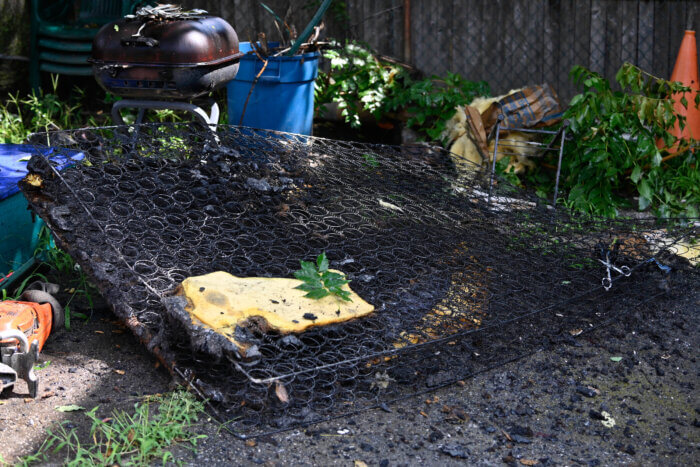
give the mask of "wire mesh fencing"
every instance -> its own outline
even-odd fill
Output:
[[[698,272],[684,257],[699,230],[694,222],[611,220],[579,215],[525,194],[499,180],[491,188],[489,172],[453,161],[448,152],[438,148],[352,143],[238,127],[219,126],[215,131],[194,125],[150,124],[56,132],[46,136],[55,154],[33,157],[28,166],[34,182],[21,185],[33,208],[49,224],[60,245],[74,257],[128,327],[172,370],[211,402],[233,432],[246,437],[339,416],[449,384],[587,330],[670,292],[674,283],[697,284]],[[168,297],[185,278],[223,270],[240,277],[292,277],[301,260],[311,260],[326,252],[332,267],[345,273],[353,290],[375,308],[369,316],[292,333],[243,324],[236,328],[237,339],[256,349],[245,356],[226,346],[214,345],[215,335],[198,333],[174,317]],[[86,158],[61,172],[54,169],[57,159],[80,152]]]
[[[542,2],[523,0],[447,0],[438,2],[426,0],[356,0],[334,3],[324,17],[326,38],[359,40],[368,44],[379,53],[408,62],[427,75],[443,75],[449,71],[458,73],[473,81],[487,80],[494,93],[502,94],[512,89],[534,84],[549,83],[565,103],[578,92],[568,75],[573,65],[583,65],[612,80],[623,62],[630,62],[659,77],[668,78],[673,68],[684,29],[694,29],[700,20],[700,3],[687,0],[632,0],[623,2],[615,0],[550,0]],[[196,2],[184,2],[185,6],[204,9],[227,20],[233,25],[242,41],[258,40],[258,33],[265,33],[267,40],[278,40],[285,33],[274,25],[274,18],[255,0],[239,0],[232,2],[204,0]],[[316,0],[271,0],[265,3],[299,33],[322,2]]]
[[[612,81],[623,62],[630,62],[659,77],[668,78],[673,68],[684,29],[696,27],[700,16],[700,4],[688,1],[582,1],[574,0],[534,2],[523,0],[498,0],[486,2],[476,0],[435,2],[426,0],[396,1],[362,1],[348,2],[349,23],[348,37],[369,43],[379,53],[406,60],[428,75],[456,72],[473,81],[488,81],[494,93],[500,94],[532,84],[548,83],[556,90],[563,101],[568,102],[578,91],[567,75],[574,65],[584,65]]]

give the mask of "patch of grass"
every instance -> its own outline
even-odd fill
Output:
[[[147,465],[157,462],[164,464],[168,462],[179,463],[168,449],[179,443],[187,445],[194,451],[198,440],[207,436],[194,434],[189,431],[204,411],[204,404],[196,399],[192,394],[183,390],[178,390],[168,394],[151,396],[140,403],[135,403],[133,415],[121,410],[113,411],[110,418],[102,418],[97,415],[98,406],[85,413],[91,423],[89,437],[87,441],[80,438],[75,428],[68,428],[68,422],[64,422],[52,430],[47,430],[48,436],[36,453],[21,459],[17,465],[31,465],[47,462],[62,452],[65,456],[62,463],[71,466],[94,465],[118,465],[122,466]]]
[[[28,284],[37,280],[48,282],[48,280],[46,276],[40,273],[35,270],[35,271],[28,275],[13,292],[9,294],[8,289],[3,288],[1,291],[2,300],[18,300],[24,291]]]
[[[35,256],[43,256],[44,260],[43,264],[49,267],[55,274],[61,278],[62,284],[68,286],[68,290],[71,295],[67,302],[64,304],[65,322],[65,328],[70,331],[71,325],[71,317],[80,318],[86,320],[90,318],[83,313],[72,311],[70,305],[76,297],[82,298],[87,303],[89,308],[92,310],[94,304],[93,295],[97,293],[96,288],[90,283],[78,264],[73,259],[70,255],[57,247],[53,241],[51,234],[48,228],[43,226],[39,234],[39,240],[37,248],[35,251]]]
[[[10,94],[5,103],[0,103],[0,143],[24,143],[30,134],[37,132],[44,132],[52,130],[96,126],[96,121],[84,111],[82,103],[85,98],[83,89],[74,88],[70,99],[64,100],[57,95],[58,83],[58,76],[52,75],[52,92],[46,92],[40,89],[38,93],[33,92],[27,96],[21,98],[19,93]]]

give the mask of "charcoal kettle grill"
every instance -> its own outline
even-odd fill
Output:
[[[137,124],[142,122],[146,109],[169,109],[188,112],[194,115],[195,119],[206,125],[218,124],[219,107],[212,99],[205,99],[209,112],[191,101],[207,94],[225,84],[236,76],[241,55],[237,34],[229,23],[218,17],[210,16],[203,10],[183,10],[179,7],[170,5],[160,5],[156,7],[145,7],[130,15],[103,26],[94,38],[91,61],[95,78],[105,90],[124,99],[113,103],[112,118],[119,125],[125,124],[120,111],[125,108],[138,108]]]

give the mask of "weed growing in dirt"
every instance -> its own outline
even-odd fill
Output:
[[[43,226],[39,234],[39,240],[37,248],[35,252],[35,256],[43,256],[46,260],[42,263],[51,269],[53,273],[59,277],[61,284],[67,286],[67,290],[70,294],[70,297],[64,305],[65,319],[65,326],[68,331],[71,327],[71,318],[79,318],[87,320],[88,316],[82,313],[71,310],[71,304],[75,298],[79,298],[87,304],[88,308],[92,310],[94,304],[93,295],[97,293],[95,288],[87,279],[84,273],[70,255],[57,247],[53,241],[49,229]]]
[[[2,301],[7,300],[18,300],[26,288],[28,284],[37,280],[40,280],[44,282],[49,282],[46,276],[40,273],[35,270],[35,271],[28,275],[13,292],[14,293],[9,293],[7,289],[2,289],[1,293],[2,297]]]
[[[65,453],[64,463],[69,466],[88,465],[149,465],[154,462],[177,462],[173,456],[167,449],[178,443],[184,443],[194,450],[198,440],[207,436],[194,434],[189,431],[204,411],[204,405],[190,393],[183,390],[178,390],[167,394],[150,396],[141,403],[135,403],[133,416],[122,410],[114,411],[108,419],[97,416],[98,406],[85,413],[91,423],[89,442],[82,441],[75,428],[68,428],[69,422],[64,422],[53,430],[47,430],[48,437],[35,454],[22,458],[18,465],[32,465],[46,462],[60,453]]]
[[[84,99],[84,91],[76,87],[73,91],[72,98],[68,101],[61,100],[57,94],[58,84],[58,76],[52,74],[52,92],[46,92],[40,89],[38,93],[33,92],[28,96],[21,98],[18,93],[9,95],[6,103],[0,105],[0,143],[23,143],[31,133],[61,129],[91,126],[95,126],[96,122],[92,117],[88,117],[82,109],[81,103]]]

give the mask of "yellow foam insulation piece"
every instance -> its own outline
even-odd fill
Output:
[[[446,124],[446,129],[443,135],[450,143],[449,151],[457,167],[475,170],[484,163],[483,159],[477,147],[468,135],[468,129],[467,116],[463,106],[458,106],[455,114]],[[532,134],[521,132],[510,132],[499,144],[499,150],[496,155],[497,162],[507,155],[511,158],[506,170],[516,173],[521,173],[534,166],[534,162],[527,158],[535,153],[535,148],[522,144],[533,140]],[[477,110],[481,114],[485,111],[494,103],[511,94],[521,91],[521,89],[514,89],[503,95],[491,98],[479,97],[473,100],[469,105]],[[494,151],[495,141],[491,140],[488,147],[488,155],[489,161]],[[464,164],[465,160],[469,164]]]
[[[301,332],[312,326],[322,326],[346,321],[367,315],[373,312],[374,306],[366,302],[346,285],[341,288],[350,292],[351,303],[331,295],[318,300],[303,297],[307,293],[294,287],[303,283],[297,279],[249,277],[245,278],[237,277],[225,272],[220,271],[200,276],[190,277],[184,280],[176,293],[184,296],[188,302],[185,309],[193,319],[199,321],[225,337],[243,350],[247,346],[235,340],[235,326],[246,327],[252,325],[265,332],[274,331],[284,334]]]

